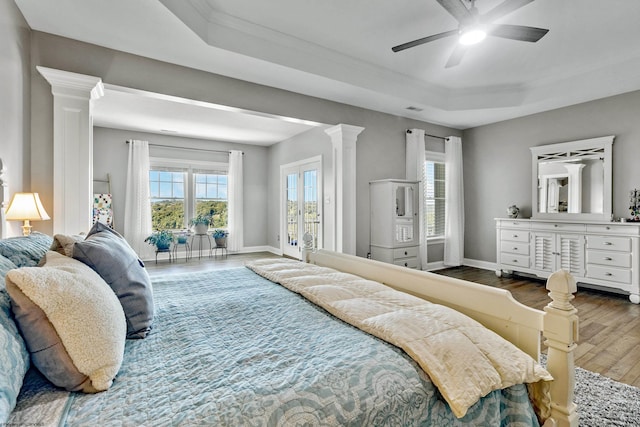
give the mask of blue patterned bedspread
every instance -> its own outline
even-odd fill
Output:
[[[262,278],[245,268],[154,278],[154,298],[157,305],[153,331],[145,340],[127,340],[123,366],[110,390],[94,395],[71,393],[60,425],[79,426],[183,426],[200,425],[239,426],[460,426],[525,426],[538,425],[524,385],[491,393],[474,406],[463,419],[456,419],[425,374],[404,352],[335,318],[298,295]]]

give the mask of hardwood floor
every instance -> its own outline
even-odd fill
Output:
[[[631,304],[626,296],[580,288],[573,303],[577,307],[580,320],[579,331],[579,342],[576,352],[576,365],[585,369],[590,370],[624,383],[640,387],[640,305]],[[544,281],[520,276],[497,277],[493,271],[469,267],[456,267],[436,271],[436,273],[509,290],[517,301],[534,308],[542,309],[549,301]],[[166,260],[159,260],[157,265],[152,262],[146,263],[150,276],[183,272],[191,272],[242,267],[247,260],[277,256],[267,252],[249,254],[231,255],[224,257],[210,258],[205,256],[199,259],[196,257],[186,262],[184,258],[179,258],[177,262],[170,263]]]
[[[630,303],[627,296],[596,291],[580,287],[572,303],[577,308],[580,321],[578,346],[575,355],[576,366],[595,372],[624,383],[640,387],[640,306]],[[545,288],[545,281],[521,276],[497,277],[493,271],[469,267],[456,267],[435,271],[436,273],[509,290],[517,301],[537,309],[543,309],[550,301]]]

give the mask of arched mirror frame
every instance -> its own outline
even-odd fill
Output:
[[[533,219],[610,221],[612,213],[612,147],[615,136],[605,136],[596,138],[533,147],[529,147],[532,153],[532,214]],[[583,158],[601,156],[603,161],[603,177],[602,212],[577,213],[561,212],[556,213],[540,212],[539,187],[539,166],[541,162],[558,161],[575,161]]]

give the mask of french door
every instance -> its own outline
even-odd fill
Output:
[[[315,248],[321,247],[322,225],[321,161],[316,158],[293,164],[286,165],[281,168],[281,177],[283,188],[281,224],[281,243],[283,254],[297,259],[301,259],[301,249],[303,245],[303,235],[308,232],[312,237],[312,243]]]

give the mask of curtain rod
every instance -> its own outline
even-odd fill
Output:
[[[198,148],[182,147],[166,145],[149,143],[148,145],[151,146],[172,149],[188,150],[195,151],[214,152],[221,153],[225,153],[230,154],[230,150],[222,150],[208,149]],[[131,141],[125,141],[128,145]],[[242,150],[242,155],[246,154]]]
[[[448,138],[444,137],[438,136],[425,133],[424,137],[430,137],[443,140],[447,141],[445,140]],[[409,134],[413,132],[409,129],[408,129],[405,131]]]

